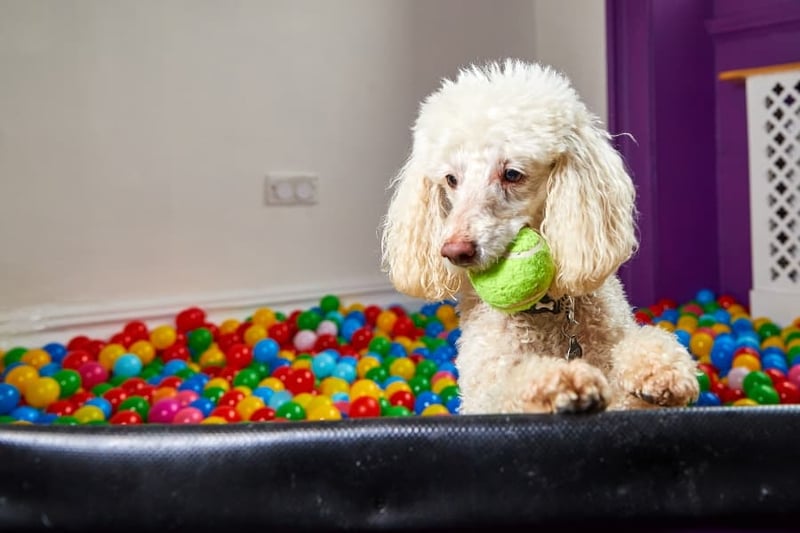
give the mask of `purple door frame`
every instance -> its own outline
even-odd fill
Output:
[[[631,133],[637,141],[618,136],[617,144],[628,164],[638,190],[640,252],[619,272],[634,305],[648,305],[665,296],[681,301],[689,300],[700,287],[726,292],[747,304],[752,283],[746,119],[743,86],[716,80],[720,71],[800,60],[800,1],[788,0],[607,0],[609,127],[612,133]]]

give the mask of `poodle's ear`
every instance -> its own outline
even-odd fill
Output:
[[[635,233],[635,189],[620,156],[610,143],[608,133],[594,126],[588,124],[575,130],[568,140],[567,150],[555,164],[549,179],[542,231],[551,248],[557,273],[552,290],[553,296],[566,294],[579,295],[589,293],[596,289],[624,262],[631,257],[637,245]]]
[[[459,277],[447,269],[440,251],[444,222],[449,206],[443,189],[431,181],[420,168],[412,155],[393,182],[395,190],[383,224],[382,245],[382,258],[383,266],[397,290],[411,296],[434,301],[453,297],[460,287]]]

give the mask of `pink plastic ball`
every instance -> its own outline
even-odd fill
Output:
[[[198,393],[192,390],[183,390],[178,392],[174,398],[180,403],[181,407],[185,407],[200,397]]]
[[[338,328],[335,322],[328,320],[322,320],[316,330],[317,335],[331,335],[336,336],[338,333]]]
[[[93,361],[89,361],[80,366],[78,371],[81,376],[81,382],[84,389],[90,390],[97,385],[108,380],[108,372],[99,362]]]
[[[316,342],[317,336],[313,331],[307,330],[301,330],[296,334],[294,338],[294,342],[295,348],[299,351],[306,351],[311,350],[314,346]]]
[[[735,367],[729,371],[728,376],[728,384],[729,388],[737,390],[742,390],[743,382],[746,375],[750,373],[750,369],[743,367]]]
[[[790,369],[787,376],[788,380],[799,387],[800,387],[800,365],[796,364]]]
[[[148,421],[151,423],[172,423],[177,413],[181,410],[181,406],[178,400],[173,397],[162,399],[153,404],[148,415]]]
[[[203,413],[198,408],[190,407],[184,407],[176,413],[172,421],[173,424],[199,424],[204,418]]]
[[[336,401],[338,402],[334,402],[334,407],[335,407],[339,410],[342,415],[349,416],[349,412],[350,406],[349,402],[343,401]]]

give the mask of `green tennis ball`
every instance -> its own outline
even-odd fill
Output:
[[[469,277],[474,288],[480,298],[494,308],[512,314],[530,308],[546,294],[553,280],[555,269],[549,246],[541,235],[531,228],[524,227],[511,244],[504,257],[487,269],[479,272],[470,272]]]

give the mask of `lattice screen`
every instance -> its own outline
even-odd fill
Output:
[[[751,223],[754,288],[750,295],[753,315],[766,316],[786,324],[800,314],[800,71],[790,71],[777,74],[754,76],[747,79],[748,134],[749,138]]]

